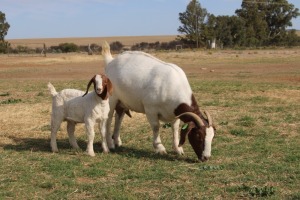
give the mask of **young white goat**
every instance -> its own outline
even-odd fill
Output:
[[[51,147],[53,152],[58,152],[57,144],[56,139],[57,132],[60,126],[63,121],[67,121],[67,130],[69,138],[69,141],[72,147],[78,149],[79,147],[74,136],[75,126],[78,123],[85,123],[86,130],[88,138],[87,153],[91,156],[95,156],[93,148],[93,143],[95,134],[94,129],[95,123],[99,123],[99,129],[101,133],[102,137],[102,147],[104,152],[109,152],[106,141],[110,141],[112,137],[106,138],[106,124],[108,116],[109,110],[109,106],[108,97],[112,90],[112,86],[110,80],[104,75],[96,75],[89,81],[86,92],[78,90],[72,89],[65,89],[58,93],[50,82],[48,84],[48,88],[53,98],[52,104],[51,127]],[[88,94],[88,90],[93,82],[94,87],[94,91],[89,93]]]

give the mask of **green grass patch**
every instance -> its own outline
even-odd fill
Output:
[[[14,104],[22,102],[22,100],[20,99],[16,99],[12,98],[10,99],[4,100],[0,102],[0,104]]]
[[[247,131],[246,133],[245,129],[240,128],[238,129],[234,129],[230,130],[230,134],[237,136],[243,136],[247,135]]]
[[[255,124],[255,119],[253,117],[249,116],[241,116],[243,117],[239,118],[237,123],[235,124],[237,125],[247,127],[253,127]]]

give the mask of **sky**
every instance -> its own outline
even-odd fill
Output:
[[[190,0],[0,0],[0,11],[5,13],[6,19],[10,26],[6,39],[49,38],[82,37],[99,37],[122,36],[136,36],[159,35],[179,35],[177,29],[181,24],[178,18],[180,12],[185,12],[188,4]],[[206,8],[209,13],[216,15],[235,15],[235,10],[240,9],[242,0],[198,0],[202,8]],[[300,17],[292,21],[293,25],[291,28],[300,30]],[[288,0],[289,3],[293,4],[296,8],[300,8],[300,0]]]

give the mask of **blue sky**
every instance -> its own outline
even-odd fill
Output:
[[[163,35],[178,35],[177,29],[181,25],[178,19],[179,13],[185,11],[189,0],[0,0],[0,10],[6,14],[6,20],[11,26],[5,39],[38,38],[86,37],[126,36]],[[236,9],[240,9],[242,0],[199,0],[202,7],[207,9],[209,13],[216,15],[234,15]],[[293,28],[300,30],[300,17],[293,21]],[[296,8],[300,8],[300,0],[289,0]]]

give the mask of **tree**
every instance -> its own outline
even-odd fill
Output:
[[[263,45],[267,38],[268,27],[267,23],[265,19],[265,10],[261,10],[260,11],[258,2],[255,0],[250,1],[248,0],[243,0],[241,7],[243,8],[236,10],[236,13],[238,17],[242,18],[245,22],[246,36],[245,45],[248,46],[259,46]]]
[[[243,0],[241,7],[243,8],[236,10],[237,15],[245,20],[246,31],[247,35],[247,39],[245,44],[248,46],[255,46],[273,44],[280,43],[284,39],[286,39],[287,32],[286,28],[289,26],[293,26],[291,20],[298,17],[300,14],[298,8],[295,8],[293,4],[289,4],[287,0]],[[294,34],[292,32],[287,35]]]
[[[197,49],[199,47],[199,43],[204,43],[203,38],[204,23],[208,16],[209,15],[206,9],[201,7],[200,3],[196,0],[192,0],[187,6],[187,7],[185,12],[179,13],[179,19],[183,26],[179,26],[178,31],[179,32],[183,34],[185,34],[185,36],[178,36],[180,40],[181,40],[186,43],[196,45]]]
[[[211,15],[208,20],[207,24],[206,25],[206,32],[207,36],[205,36],[209,39],[215,39],[218,41],[219,45],[221,45],[225,47],[229,47],[240,46],[243,42],[245,38],[245,31],[244,29],[245,25],[244,21],[240,18],[236,16],[220,16],[214,17],[216,16]]]
[[[289,4],[287,0],[263,0],[266,2],[260,6],[264,9],[266,14],[266,21],[268,25],[268,38],[270,43],[273,43],[286,37],[286,35],[291,35],[289,36],[294,37],[293,32],[289,32],[289,33],[286,32],[287,27],[292,26],[292,22],[290,21],[294,18],[297,18],[300,14],[298,8],[295,8],[293,4]]]
[[[3,52],[5,52],[6,48],[8,47],[9,43],[4,40],[4,39],[7,34],[8,30],[10,26],[6,20],[5,14],[0,11],[0,53]]]

